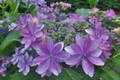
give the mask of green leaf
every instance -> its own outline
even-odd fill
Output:
[[[51,80],[85,80],[81,74],[71,69],[65,68],[63,68],[62,73],[61,73],[56,77],[53,79]]]
[[[20,31],[13,31],[9,33],[5,38],[0,46],[0,52],[5,48],[11,43],[14,41],[16,41],[14,40],[20,37],[19,32]]]
[[[32,71],[27,74],[29,75],[24,76],[23,73],[21,73],[17,72],[10,76],[11,78],[12,76],[13,80],[47,80],[45,78],[39,77],[41,76],[34,71]]]
[[[95,8],[97,5],[99,1],[100,0],[88,0],[89,3],[91,8]]]
[[[116,58],[112,58],[113,63],[117,66],[120,66],[120,57],[114,57]]]
[[[11,80],[13,79],[8,76],[3,77],[3,76],[0,75],[0,80]]]
[[[108,70],[104,70],[108,77],[109,76],[109,78],[111,78],[111,80],[120,80],[120,75],[114,72],[112,72]],[[110,80],[110,79],[109,80]]]
[[[6,3],[8,4],[13,0],[6,0]]]
[[[92,10],[88,9],[80,8],[82,9],[78,9],[75,11],[78,15],[82,16],[80,15],[85,15],[83,16],[88,15],[90,14],[88,13]]]
[[[12,12],[13,14],[17,13],[20,3],[18,2],[13,2],[10,6],[11,10],[12,8]]]
[[[101,76],[103,80],[111,80],[111,78],[105,73],[104,72]]]
[[[5,11],[4,13],[6,17],[10,17],[12,15],[10,13]]]

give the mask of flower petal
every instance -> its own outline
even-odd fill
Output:
[[[80,36],[78,34],[76,37],[76,42],[78,46],[79,44],[79,46],[83,52],[84,39]]]
[[[25,37],[29,37],[30,34],[28,29],[24,28],[21,28],[21,33],[20,34]]]
[[[100,66],[104,65],[104,63],[100,58],[93,56],[86,58],[93,64]]]
[[[53,50],[54,55],[55,54],[61,51],[62,51],[63,47],[64,47],[64,43],[62,42],[58,42],[60,43],[55,44]]]
[[[39,74],[41,74],[47,71],[50,65],[50,59],[48,59],[44,61],[37,67],[36,72]]]
[[[63,61],[69,58],[70,56],[70,54],[64,51],[60,51],[60,52],[54,55],[54,57],[58,59],[58,60],[62,60]]]
[[[72,50],[77,54],[81,54],[82,53],[80,48],[77,44],[73,44],[72,42],[71,46]]]
[[[61,68],[59,63],[53,59],[51,62],[49,70],[55,75],[57,76],[61,71]]]
[[[74,66],[75,65],[79,64],[80,61],[82,57],[83,56],[79,54],[75,54],[71,56],[66,60],[66,64]]]
[[[51,54],[54,46],[54,43],[51,37],[48,37],[47,40],[47,47],[50,52]]]
[[[50,57],[46,55],[43,56],[39,56],[33,59],[35,60],[32,60],[36,63],[40,63],[39,64],[44,61],[48,59]]]
[[[100,43],[100,41],[99,40],[96,40],[92,41],[92,42],[88,50],[90,52],[95,50],[99,47]]]
[[[94,35],[95,34],[93,30],[94,29],[85,29],[86,32],[90,35]]]
[[[41,43],[40,45],[39,43],[40,50],[45,54],[49,55],[50,53],[46,45],[46,44]]]
[[[72,55],[77,54],[72,50],[71,46],[66,46],[65,49],[65,51],[71,54]]]
[[[102,54],[102,50],[101,49],[97,49],[90,54],[93,56],[98,57]]]
[[[41,36],[44,34],[40,31],[36,33],[35,36],[37,38],[41,37]]]
[[[82,67],[85,73],[91,77],[93,76],[94,72],[94,65],[90,63],[87,59],[83,58],[82,61]]]

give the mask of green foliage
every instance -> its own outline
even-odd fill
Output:
[[[71,69],[65,68],[63,68],[62,70],[62,74],[61,72],[58,76],[54,77],[56,76],[53,76],[52,79],[50,77],[50,80],[84,80],[86,79],[79,73]]]
[[[0,46],[0,52],[5,48],[11,43],[14,41],[15,41],[15,38],[16,40],[19,36],[20,38],[19,31],[13,31],[9,33],[4,40]]]
[[[90,8],[95,8],[97,5],[99,1],[100,0],[88,0],[89,4],[90,4]]]
[[[114,10],[120,10],[120,0],[96,0],[96,2],[94,2],[95,0],[46,0],[48,3],[48,5],[51,4],[52,2],[60,2],[61,1],[61,2],[68,2],[69,3],[72,4],[72,8],[69,9],[70,10],[70,12],[74,12],[76,9],[85,8],[89,9],[90,8],[90,6],[88,1],[93,1],[91,5],[91,8],[95,7],[95,6],[101,9],[101,10],[114,9]],[[98,2],[98,1],[100,1]],[[98,4],[97,4],[98,3]],[[94,4],[95,4],[95,5]],[[96,6],[97,5],[97,6]]]
[[[86,9],[82,8],[83,9],[78,9],[75,11],[78,15],[82,16],[81,15],[87,16],[85,15],[89,15],[89,13],[91,10],[90,9]]]
[[[27,76],[25,76],[21,73],[20,72],[16,72],[12,75],[10,77],[14,79],[12,80],[47,80],[45,78],[39,77],[41,76],[34,72],[36,71],[33,70],[29,72]]]

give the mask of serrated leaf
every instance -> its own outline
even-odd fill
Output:
[[[14,41],[15,41],[15,38],[16,40],[19,36],[20,38],[19,31],[13,31],[9,33],[5,38],[0,46],[0,52],[5,48],[11,43]]]
[[[78,9],[75,11],[78,15],[82,16],[81,15],[87,16],[85,15],[89,15],[89,13],[91,10],[90,9],[86,9],[82,8],[83,9]]]
[[[61,73],[56,77],[52,80],[85,80],[83,76],[79,73],[71,69],[65,68],[63,68],[62,73]]]
[[[34,71],[32,71],[27,74],[29,75],[24,76],[22,73],[18,72],[17,72],[10,76],[11,77],[15,80],[47,80],[44,78],[40,77],[40,75],[39,75]]]

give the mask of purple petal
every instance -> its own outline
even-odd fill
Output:
[[[55,54],[61,51],[62,51],[63,47],[64,47],[64,43],[62,42],[55,44],[53,50],[54,55]]]
[[[97,49],[90,54],[93,56],[98,57],[102,54],[102,50],[101,49]]]
[[[72,50],[77,54],[81,54],[82,53],[80,48],[77,44],[73,44],[72,42],[71,46]]]
[[[47,71],[50,65],[50,59],[49,59],[45,61],[44,61],[37,67],[36,72],[39,74],[41,74]]]
[[[71,54],[72,55],[77,54],[72,50],[71,46],[67,46],[66,48],[65,46],[65,51]]]
[[[40,55],[45,54],[40,50],[39,43],[40,42],[33,42],[31,46],[34,48],[38,55]]]
[[[71,56],[66,60],[66,64],[74,66],[74,65],[79,64],[80,61],[82,57],[83,56],[79,54],[75,54]]]
[[[50,53],[48,50],[47,46],[45,45],[47,44],[42,44],[42,42],[39,46],[41,51],[45,54],[49,55]]]
[[[81,36],[77,35],[76,38],[76,39],[77,46],[78,44],[81,49],[82,50],[83,50],[84,40]]]
[[[94,72],[94,68],[93,64],[92,64],[87,60],[84,58],[82,60],[82,67],[85,73],[91,77],[93,76]]]
[[[20,34],[25,37],[29,37],[30,34],[28,29],[24,28],[21,28],[21,32],[22,31]]]
[[[69,58],[70,57],[69,53],[65,52],[66,51],[62,51],[58,53],[53,56],[59,60],[62,60],[63,61]]]
[[[59,63],[54,60],[52,60],[50,66],[49,70],[55,75],[57,76],[61,71],[61,68]]]
[[[34,59],[33,61],[40,64],[42,62],[48,59],[50,57],[46,55],[43,56],[39,56],[35,58]]]
[[[86,32],[90,35],[94,35],[95,34],[93,30],[94,29],[85,29]]]
[[[54,43],[51,37],[48,37],[47,40],[47,47],[50,52],[51,54],[54,46]]]
[[[44,34],[40,31],[36,33],[35,36],[37,38],[41,37],[41,36]]]
[[[92,42],[87,52],[90,52],[95,50],[99,47],[100,43],[100,41],[99,40],[96,40],[92,41]]]
[[[24,71],[23,72],[24,75],[27,75],[30,70],[29,66],[26,66]]]
[[[99,66],[103,66],[104,64],[104,63],[100,58],[93,56],[87,58],[91,63]]]

